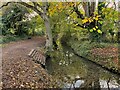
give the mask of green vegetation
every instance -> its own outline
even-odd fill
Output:
[[[2,14],[0,11],[0,33],[0,47],[6,43],[26,39],[30,39],[35,36],[43,36],[47,39],[45,43],[42,38],[39,46],[45,45],[44,47],[40,47],[41,55],[36,55],[35,59],[39,59],[42,54],[45,54],[47,59],[51,59],[52,64],[50,64],[53,69],[47,67],[52,70],[50,72],[53,76],[53,82],[49,85],[52,87],[64,87],[65,84],[77,83],[76,76],[78,76],[78,80],[84,80],[83,87],[87,86],[89,88],[97,86],[97,89],[100,88],[100,80],[106,80],[108,86],[108,90],[109,90],[109,84],[113,79],[116,83],[120,84],[120,77],[114,78],[116,76],[105,71],[111,69],[116,71],[120,73],[120,58],[119,51],[120,53],[118,42],[120,42],[120,30],[119,32],[120,25],[120,21],[118,17],[120,17],[120,11],[117,10],[118,4],[115,2],[107,2],[106,0],[103,2],[97,2],[98,0],[95,2],[92,2],[92,0],[88,0],[88,2],[36,2],[29,0],[29,2],[4,2],[0,9],[2,9]],[[44,81],[45,76],[43,74],[43,79],[35,78],[36,76],[40,76],[39,72],[42,73],[36,67],[32,67],[37,70],[33,73],[32,74],[36,73],[33,78],[37,80],[30,80],[30,87],[34,88],[31,82],[35,83],[35,85],[43,86],[36,83],[46,82],[48,81]],[[87,58],[88,60],[82,59],[73,53],[77,53],[80,56]],[[19,74],[25,73],[29,68],[27,66],[27,70],[21,73],[17,72]],[[20,59],[22,62],[22,55],[20,51]],[[19,87],[24,87],[24,82],[19,82],[23,84]],[[107,70],[103,71],[103,67],[107,67]],[[33,46],[36,47],[36,46],[33,40]],[[24,66],[27,61],[26,56]],[[76,52],[72,52],[71,48]],[[18,80],[15,77],[14,80]],[[24,48],[23,50],[23,51],[27,48]],[[14,64],[20,66],[22,65]],[[11,75],[14,74],[10,72]],[[89,62],[87,61],[92,60]],[[94,62],[91,64],[89,63]],[[71,46],[69,47],[66,46]],[[13,70],[16,71],[18,70]],[[6,75],[7,76],[10,74]]]
[[[25,38],[30,36],[41,35],[45,35],[46,39],[46,50],[49,54],[50,53],[55,50],[59,50],[60,51],[64,48],[61,46],[65,43],[69,44],[76,52],[83,56],[94,59],[100,59],[100,63],[101,61],[101,55],[105,56],[105,59],[109,61],[106,63],[110,62],[110,66],[112,61],[108,59],[114,58],[118,55],[116,52],[118,52],[118,46],[119,38],[119,33],[118,29],[120,25],[119,26],[119,22],[120,22],[118,18],[120,14],[120,12],[117,11],[116,7],[116,3],[110,7],[109,6],[110,3],[106,2],[98,2],[98,4],[96,4],[96,2],[48,2],[32,2],[32,1],[28,3],[26,2],[20,2],[14,3],[16,2],[9,2],[7,6],[3,7],[3,13],[1,14],[1,18],[2,22],[0,24],[2,32],[2,36],[3,38],[0,42],[4,43],[21,39],[25,36]],[[104,51],[108,49],[115,50],[113,54],[117,55],[112,57],[108,57],[109,55],[109,51],[105,53],[105,52],[101,52]],[[95,56],[91,53],[98,52],[101,51],[100,53],[104,53],[102,54],[97,53],[99,55]],[[108,52],[108,56],[102,55],[107,54]],[[111,51],[110,52],[112,55]],[[114,66],[113,64],[112,67]]]
[[[21,40],[28,39],[28,36],[14,36],[16,35],[12,36],[8,35],[10,36],[5,36],[1,38],[0,39],[0,44],[9,43],[9,42]]]
[[[59,50],[62,49],[62,43],[68,41],[67,44],[69,44],[81,55],[86,56],[91,53],[89,51],[95,48],[105,48],[113,46],[111,47],[117,48],[118,36],[118,28],[119,26],[118,21],[119,23],[118,17],[120,13],[115,9],[112,7],[108,7],[105,5],[110,3],[104,2],[99,2],[97,6],[95,4],[95,2],[92,2],[90,6],[90,2],[74,2],[76,3],[70,2],[61,2],[57,3],[49,2],[44,3],[40,2],[35,2],[27,3],[23,2],[21,3],[11,3],[7,6],[3,8],[3,12],[1,16],[2,23],[1,21],[2,36],[0,36],[4,39],[0,40],[1,44],[2,43],[19,40],[30,36],[39,35],[43,35],[45,34],[47,39],[46,42],[47,42],[46,46],[48,51],[55,49]],[[44,6],[45,10],[39,6]],[[91,8],[96,6],[97,8],[98,9],[93,8]],[[84,8],[83,9],[79,8],[80,6]],[[40,9],[37,8],[39,7]]]
[[[2,15],[2,25],[1,30],[2,28],[2,34],[5,35],[9,34],[10,36],[10,34],[13,35],[19,35],[19,36],[23,34],[27,34],[27,31],[29,27],[29,25],[28,21],[25,20],[26,18],[25,14],[29,13],[28,12],[28,10],[24,7],[20,6],[22,5],[13,4],[15,3],[11,4],[7,7],[4,9],[3,8]]]
[[[7,42],[22,40],[22,39],[26,39],[33,36],[40,35],[38,36],[44,35],[44,32],[43,27],[44,27],[39,17],[35,16],[32,16],[31,18],[30,14],[30,10],[29,10],[25,7],[21,5],[13,3],[10,4],[4,8],[2,10],[2,14],[0,16],[0,22],[1,20],[0,24],[1,28],[0,26],[0,30],[2,30],[0,34],[0,44],[9,43]]]
[[[106,5],[110,3],[104,2],[99,2],[96,6],[94,1],[90,6],[90,2],[75,2],[77,3],[69,2],[61,2],[57,3],[51,2],[41,3],[43,2],[39,2],[33,3],[35,2],[27,3],[24,2],[20,3],[14,3],[10,2],[7,7],[3,7],[3,12],[1,17],[2,23],[1,22],[2,35],[19,35],[19,36],[24,34],[27,35],[34,35],[36,31],[36,34],[43,34],[45,33],[48,38],[49,43],[51,43],[51,46],[55,38],[55,41],[61,37],[63,37],[60,35],[65,35],[65,33],[72,35],[72,37],[75,33],[77,37],[78,35],[78,38],[82,38],[82,36],[86,36],[88,37],[90,41],[101,42],[106,41],[113,42],[117,42],[119,22],[118,18],[119,14],[119,12],[115,9],[112,7],[107,7]],[[43,6],[48,9],[45,10],[42,8],[41,7]],[[98,7],[96,8],[91,8],[93,7]],[[43,14],[45,11],[45,15]],[[46,31],[42,31],[45,30],[46,28]],[[81,8],[78,7],[83,7]]]
[[[91,60],[95,62],[100,64],[109,68],[113,68],[117,70],[119,70],[119,60],[120,60],[118,51],[118,47],[119,47],[118,43],[111,43],[99,42],[101,43],[97,42],[93,42],[91,43],[90,41],[86,40],[85,41],[79,40],[80,41],[76,40],[72,40],[72,38],[68,43],[69,47],[70,45],[72,49],[73,48],[76,53],[81,56],[86,57]]]

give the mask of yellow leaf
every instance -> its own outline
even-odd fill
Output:
[[[93,32],[93,29],[90,29],[90,32]]]
[[[86,17],[85,19],[82,20],[83,24],[89,21]]]
[[[98,19],[98,17],[95,17],[96,22]]]
[[[96,26],[96,29],[98,29],[98,26]]]
[[[97,30],[98,33],[102,34],[102,31],[101,30]]]
[[[92,22],[91,18],[88,18],[88,21],[91,22]]]
[[[96,28],[93,28],[93,30],[96,30]]]

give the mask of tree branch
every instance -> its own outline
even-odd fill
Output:
[[[0,9],[1,9],[6,6],[9,6],[7,5],[13,2],[7,2],[7,3],[1,6]]]
[[[115,6],[114,8],[116,11],[116,6],[117,8],[115,1],[113,5]]]
[[[37,9],[36,6],[32,6],[32,5],[27,4],[26,2],[8,2],[0,7],[1,10],[3,7],[8,6],[8,4],[10,4],[10,3],[17,3],[22,5],[33,10],[40,15],[41,17],[43,13],[40,10]],[[38,4],[38,3],[37,4]],[[38,5],[37,5],[38,6]]]
[[[78,18],[84,19],[83,13],[82,15],[80,11],[79,11],[77,6],[73,6],[74,10],[78,16]]]
[[[110,1],[106,6],[105,4],[105,8],[107,8],[110,3]]]
[[[43,13],[39,10],[35,7],[37,6],[34,6],[30,5],[25,2],[16,2],[18,3],[25,6],[25,7],[29,8],[33,10],[41,16]]]
[[[35,8],[37,8],[37,4],[34,2],[32,2]]]
[[[95,2],[91,2],[90,10],[89,14],[90,12],[90,16],[94,16],[93,15],[95,11],[95,5],[96,3]]]
[[[85,12],[85,16],[89,17],[90,15],[90,10],[91,6],[90,8],[90,2],[83,2],[83,4],[82,5]]]
[[[43,7],[39,4],[36,2],[32,2],[33,4],[37,6],[43,10]]]
[[[82,27],[80,28],[85,28],[84,25],[77,24],[77,26]]]

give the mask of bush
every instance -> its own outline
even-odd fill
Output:
[[[14,35],[12,36],[8,35],[6,36],[0,36],[3,38],[0,38],[0,44],[8,43],[12,41],[16,41],[26,39],[29,37],[25,35],[19,36]]]

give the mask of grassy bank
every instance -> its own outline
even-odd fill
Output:
[[[81,40],[75,40],[71,39],[68,43],[74,50],[75,52],[81,56],[85,57],[100,64],[109,68],[114,68],[112,69],[119,70],[120,72],[119,68],[120,69],[119,65],[120,61],[118,60],[120,60],[118,52],[118,43],[110,43],[100,42],[102,43],[94,42],[90,42],[89,40],[85,40],[79,39]]]
[[[22,40],[28,39],[29,36],[24,35],[20,36],[12,35],[9,35],[5,36],[0,36],[0,47],[4,47],[4,44],[11,42]]]
[[[9,35],[5,36],[0,36],[0,44],[3,44],[8,43],[14,41],[23,40],[28,38],[28,36],[24,35],[20,36],[12,35]]]

